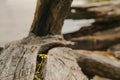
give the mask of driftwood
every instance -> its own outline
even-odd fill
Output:
[[[23,39],[18,41],[12,42],[6,45],[3,51],[1,52],[0,57],[0,80],[33,80],[35,72],[36,66],[37,54],[40,53],[47,53],[51,48],[63,45],[64,42],[61,36],[60,38],[56,35],[61,33],[61,29],[63,24],[64,19],[68,10],[70,7],[72,0],[52,0],[54,1],[46,0],[37,0],[37,5],[33,23],[29,33],[30,33],[29,36]],[[44,36],[42,37],[37,37],[39,36]]]
[[[115,2],[100,3],[90,4],[91,5],[87,4],[82,6],[81,5],[77,6],[76,5],[72,6],[68,14],[67,19],[92,19],[90,18],[94,19],[93,18],[98,22],[102,22],[100,21],[104,22],[102,21],[106,22],[111,19],[111,21],[115,21],[113,20],[117,21],[115,20],[120,20],[120,9],[119,11],[120,5],[119,7],[120,3],[119,1],[115,1]]]
[[[110,46],[112,47],[108,48],[108,52],[111,52],[112,55],[119,59],[120,59],[120,44],[116,44],[118,45]]]
[[[2,53],[0,55],[0,80],[33,80],[35,69],[36,65],[35,61],[36,63],[36,57],[39,50],[39,47],[34,45],[25,45],[27,46],[23,45],[25,46],[21,45],[20,46],[16,45],[12,45],[9,47],[4,49]]]
[[[81,49],[96,50],[107,50],[110,46],[120,43],[120,27],[116,27],[118,28],[115,28],[99,32],[97,32],[89,36],[77,37],[74,38],[74,37],[70,39],[70,40],[74,42],[74,44],[70,45],[69,46],[74,49]]]
[[[38,53],[47,53],[48,50],[54,47],[59,46],[64,46],[64,41],[61,40],[61,38],[54,36],[55,37],[50,36],[42,37],[41,38],[34,36],[35,37],[31,36],[32,37],[28,37],[22,40],[14,42],[12,42],[6,45],[4,49],[0,55],[0,80],[9,80],[7,79],[12,80],[33,80],[36,66],[37,56]]]
[[[78,65],[73,53],[72,49],[67,48],[63,47],[58,47],[60,48],[55,48],[50,50],[48,53],[48,58],[46,62],[46,65],[43,66],[41,71],[41,75],[43,76],[40,76],[42,80],[88,80],[86,76],[82,73],[80,67]]]
[[[104,77],[107,77],[113,80],[120,80],[120,61],[115,58],[111,55],[108,55],[110,54],[106,52],[92,51],[93,52],[89,51],[80,50],[76,50],[73,52],[77,55],[76,56],[78,63],[82,69],[83,72],[90,77],[94,77],[92,76],[97,75]]]
[[[35,15],[32,26],[29,33],[29,36],[21,40],[13,42],[6,44],[5,48],[1,51],[0,56],[0,80],[33,80],[34,78],[36,68],[37,58],[37,54],[39,54],[43,53],[48,54],[48,57],[45,63],[42,65],[41,72],[39,75],[42,80],[88,80],[86,76],[82,73],[81,69],[78,65],[76,59],[76,55],[79,64],[82,68],[84,73],[91,76],[89,73],[89,69],[90,69],[90,73],[96,74],[104,77],[108,77],[116,80],[120,79],[119,70],[120,62],[115,59],[107,59],[103,57],[99,56],[92,57],[92,55],[87,52],[87,54],[79,54],[78,56],[79,50],[78,52],[68,48],[62,46],[66,46],[66,42],[61,35],[61,30],[66,14],[70,7],[72,0],[52,0],[54,1],[46,0],[37,0],[37,5]],[[87,64],[88,66],[84,63],[86,61],[86,57],[90,58],[93,62],[98,58],[95,57],[100,57],[98,63],[101,61],[105,62],[105,64],[100,63],[102,64],[99,66],[105,66],[105,69],[100,68],[95,66],[92,70],[91,67],[91,62]],[[117,35],[113,34],[113,38],[119,39],[119,32],[117,32]],[[110,38],[107,34],[107,37],[103,37],[103,39],[110,39]],[[110,72],[110,74],[108,75],[104,75],[104,71],[106,73]],[[94,36],[99,35],[99,34],[95,33]],[[81,63],[79,62],[81,59],[83,63]],[[108,64],[112,64],[109,67]],[[74,38],[70,40],[75,40]],[[85,69],[86,71],[85,73],[84,71]],[[113,39],[110,41],[115,40]]]
[[[106,24],[108,23],[97,23],[95,22],[93,23],[89,26],[84,26],[78,30],[74,32],[64,34],[64,37],[66,40],[70,40],[71,38],[75,38],[89,35],[93,35],[94,33],[99,32],[105,31],[110,29],[114,29],[115,28],[120,27],[120,22],[113,22]]]
[[[64,34],[64,38],[68,40],[70,40],[70,38],[71,38],[75,37],[73,38],[89,35],[91,35],[96,32],[103,31],[117,27],[119,27],[120,25],[120,8],[119,4],[120,6],[120,1],[116,2],[118,1],[114,2],[99,3],[91,4],[80,6],[81,5],[77,6],[72,6],[68,14],[67,19],[93,19],[96,21],[89,26],[84,26],[77,31],[69,33]]]

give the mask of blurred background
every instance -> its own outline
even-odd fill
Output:
[[[0,44],[4,44],[5,43],[13,40],[17,40],[22,38],[28,35],[29,30],[32,23],[33,18],[36,5],[36,0],[0,0]],[[70,20],[65,20],[65,23],[63,28],[62,33],[65,33],[72,32],[79,29],[81,27],[87,25],[89,25],[95,21],[92,19],[73,20],[69,19]],[[112,1],[112,0],[74,0],[72,5],[87,5],[89,2],[89,4],[95,2],[108,1]],[[113,1],[117,1],[118,0],[114,0]],[[74,26],[76,27],[73,27]]]

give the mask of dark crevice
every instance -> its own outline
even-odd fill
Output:
[[[0,46],[0,55],[3,50],[2,46],[1,48]]]

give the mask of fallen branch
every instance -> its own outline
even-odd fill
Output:
[[[118,27],[116,28],[100,32],[95,33],[90,36],[77,37],[69,39],[75,43],[72,45],[67,45],[70,47],[74,49],[81,49],[96,50],[107,50],[110,46],[120,43],[120,35],[119,37],[120,33],[120,27]]]
[[[110,55],[108,54],[110,53],[104,52],[99,52],[95,51],[97,52],[93,51],[91,53],[91,51],[75,50],[74,52],[76,56],[78,63],[82,69],[83,72],[89,76],[92,77],[95,75],[99,75],[100,76],[109,78],[113,80],[120,80],[120,61],[118,60],[114,57]]]

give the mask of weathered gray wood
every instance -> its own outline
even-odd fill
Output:
[[[94,51],[90,51],[78,50],[73,51],[76,53],[76,58],[78,62],[78,63],[82,69],[82,71],[86,74],[90,76],[98,75],[103,77],[107,77],[113,80],[120,80],[120,60],[117,59],[111,55],[108,54],[110,53],[104,52]]]
[[[72,0],[51,0],[53,1],[47,0],[37,0],[37,5],[34,19],[30,32],[31,33],[33,33],[38,36],[44,36],[50,34],[61,34],[62,24],[63,26],[64,19],[68,10],[69,10]]]
[[[65,42],[61,36],[57,35],[53,36],[52,35],[50,36],[45,36],[40,38],[40,37],[35,36],[31,36],[18,41],[13,42],[6,44],[5,48],[0,55],[0,80],[9,80],[7,79],[12,80],[33,80],[36,66],[36,62],[37,54],[40,53],[47,53],[47,51],[50,51],[48,50],[54,47],[61,46],[65,46]]]
[[[15,45],[11,45],[11,46],[3,50],[3,51],[0,55],[0,80],[33,80],[35,70],[36,66],[36,57],[39,50],[39,46],[31,45],[19,45],[21,46]]]
[[[74,55],[72,49],[67,48],[63,47],[58,47],[60,48],[55,48],[50,50],[48,53],[48,57],[46,62],[46,66],[45,64],[41,71],[41,75],[43,76],[39,76],[43,79],[41,80],[88,80],[86,77],[81,71],[80,67],[78,65]]]

